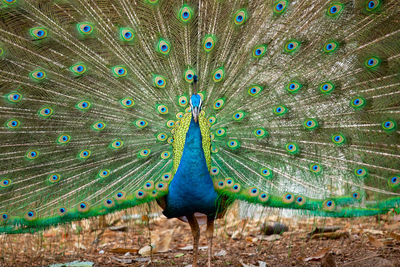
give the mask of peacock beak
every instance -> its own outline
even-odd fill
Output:
[[[196,123],[197,123],[199,114],[199,107],[193,107],[192,110],[193,118]]]

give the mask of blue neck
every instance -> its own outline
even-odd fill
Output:
[[[172,181],[169,186],[169,192],[167,198],[167,207],[164,213],[167,217],[174,217],[185,216],[195,212],[199,212],[209,215],[215,214],[215,203],[217,195],[214,189],[213,184],[206,162],[202,145],[202,138],[199,123],[194,122],[193,117],[186,135],[185,144],[181,160],[176,173]]]

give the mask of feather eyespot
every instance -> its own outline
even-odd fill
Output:
[[[0,221],[3,222],[7,221],[9,219],[9,215],[6,213],[0,213]]]
[[[206,35],[203,40],[203,48],[205,52],[211,52],[213,49],[215,45],[216,41],[216,37],[213,35],[209,35],[211,34],[207,35]]]
[[[216,82],[221,82],[224,78],[225,72],[223,67],[219,67],[221,68],[218,68],[214,71],[213,76],[213,81]]]
[[[123,147],[124,143],[122,140],[118,139],[117,139],[113,141],[112,141],[109,146],[112,149],[118,149]]]
[[[306,119],[303,123],[304,128],[311,131],[316,129],[318,126],[319,125],[317,120],[316,119],[308,118],[310,119]]]
[[[34,41],[35,40],[41,40],[46,38],[48,34],[47,30],[45,28],[41,27],[34,27],[36,28],[32,28],[29,30],[30,34]]]
[[[286,9],[288,4],[288,1],[286,0],[277,0],[279,1],[275,1],[273,6],[273,10],[274,14],[279,15],[283,13]]]
[[[127,97],[120,100],[121,107],[122,106],[124,108],[129,108],[133,107],[135,103],[133,99],[129,97]]]
[[[330,17],[335,18],[339,16],[340,15],[344,8],[344,4],[343,4],[339,2],[332,2],[328,7],[326,14]]]
[[[115,205],[115,203],[113,199],[106,199],[105,201],[104,199],[104,203],[103,201],[105,207],[110,208],[114,207]]]
[[[151,153],[151,150],[149,149],[143,149],[139,151],[138,154],[138,158],[144,158],[148,157]]]
[[[15,119],[11,119],[7,121],[6,120],[5,126],[10,129],[13,130],[14,130],[20,127],[21,124],[19,120]]]
[[[115,199],[120,200],[124,200],[126,197],[126,193],[122,191],[120,191],[115,194]]]
[[[300,206],[304,205],[306,201],[305,197],[301,196],[296,196],[295,201],[296,204]]]
[[[110,170],[106,169],[103,169],[98,172],[98,177],[100,178],[104,178],[108,177],[111,173]]]
[[[193,11],[191,7],[187,5],[184,5],[179,11],[178,16],[179,20],[185,23],[187,23],[191,20],[193,15]]]
[[[293,195],[290,193],[285,193],[287,194],[283,195],[282,200],[284,203],[288,204],[293,203],[295,199]]]
[[[45,108],[41,108],[38,112],[38,115],[43,118],[49,118],[53,113],[53,109],[50,107],[43,107]]]
[[[35,81],[41,81],[45,79],[47,75],[45,71],[38,69],[40,70],[36,70],[30,73],[30,77]]]
[[[336,206],[334,201],[332,200],[325,200],[323,203],[323,209],[326,211],[332,211],[335,209],[335,205]]]
[[[96,121],[98,122],[93,123],[91,127],[93,130],[97,131],[101,131],[105,129],[106,128],[106,124],[105,123],[101,121]]]
[[[225,180],[225,183],[227,187],[232,187],[234,184],[234,182],[232,178],[227,177]]]
[[[300,41],[293,39],[288,41],[287,41],[284,46],[284,52],[290,54],[294,53],[299,49],[301,45]]]
[[[51,174],[50,174],[48,178],[48,179],[50,182],[51,183],[56,183],[60,181],[61,177],[59,174],[55,173]]]
[[[17,0],[4,0],[4,1],[7,5],[11,5],[17,3]]]
[[[332,135],[331,139],[334,144],[339,146],[342,145],[346,143],[346,139],[345,136],[339,133],[337,134]]]
[[[157,140],[160,141],[166,141],[168,137],[167,134],[163,133],[159,133],[157,136]]]
[[[77,29],[79,33],[83,36],[88,36],[92,34],[94,30],[94,26],[90,23],[84,22],[77,24]]]
[[[28,150],[25,156],[28,160],[33,160],[38,158],[40,154],[41,153],[37,150]]]
[[[319,88],[322,93],[328,95],[326,94],[330,94],[335,88],[335,85],[333,83],[329,82],[325,82],[321,84]]]
[[[137,120],[134,122],[134,124],[135,126],[141,129],[145,128],[148,124],[149,123],[145,120],[141,119]]]
[[[159,114],[163,115],[168,114],[168,108],[164,105],[157,105],[157,110]]]
[[[150,191],[154,189],[154,182],[152,181],[148,181],[144,184],[143,188],[146,190]]]
[[[376,70],[379,66],[381,63],[381,59],[375,56],[373,56],[371,57],[366,59],[364,64],[365,66],[366,67],[371,70]]]
[[[390,187],[395,188],[395,189],[399,187],[400,183],[400,174],[396,175],[395,175],[389,178],[388,182]]]
[[[5,95],[6,99],[10,102],[13,103],[17,103],[21,101],[22,99],[22,94],[21,94],[17,92],[12,92],[10,93]]]
[[[62,216],[66,215],[67,211],[68,210],[64,207],[60,207],[62,208],[58,208],[57,211],[58,215]]]
[[[388,133],[394,132],[397,128],[397,124],[396,121],[392,120],[386,120],[382,122],[381,126],[384,131]]]
[[[260,173],[262,176],[268,179],[274,178],[273,177],[273,172],[270,168],[266,168],[265,166],[265,168],[261,168]]]
[[[370,13],[374,12],[379,11],[380,8],[382,4],[382,0],[367,0],[365,3],[365,10],[368,12],[372,12]]]
[[[86,111],[86,110],[90,109],[91,105],[92,104],[88,101],[84,100],[79,102],[74,106],[78,109],[82,111]]]
[[[234,113],[232,117],[233,119],[233,120],[237,121],[241,121],[243,120],[245,116],[245,112],[241,111],[237,111],[239,112]]]
[[[156,46],[156,51],[163,55],[168,55],[170,51],[170,43],[164,39],[160,38]]]
[[[324,52],[328,54],[333,53],[338,49],[339,45],[339,43],[335,41],[328,41],[328,42],[324,44],[323,49]]]
[[[180,96],[178,100],[178,102],[179,106],[184,107],[186,107],[189,101],[188,100],[187,96],[183,95],[184,96]]]
[[[0,187],[4,188],[9,187],[12,183],[13,182],[9,179],[2,179],[0,182]]]
[[[213,175],[218,175],[220,172],[219,168],[214,166],[215,167],[211,167],[210,174]]]
[[[287,113],[288,109],[287,110],[286,106],[282,105],[277,105],[279,106],[274,107],[273,112],[275,115],[280,116],[281,116]]]
[[[81,150],[78,154],[78,159],[84,160],[89,158],[91,155],[91,151],[86,149],[85,150]]]
[[[84,202],[79,203],[77,208],[79,212],[84,213],[89,211],[90,207],[88,203],[83,201]]]
[[[303,85],[296,81],[291,81],[290,83],[286,85],[286,90],[290,93],[294,94],[298,92],[303,86]]]
[[[285,146],[286,151],[290,154],[295,155],[293,154],[298,154],[300,152],[299,145],[298,147],[297,143],[291,142],[289,144],[288,142]]]
[[[167,182],[170,181],[171,177],[171,173],[167,172],[169,173],[164,173],[161,178],[162,180]]]
[[[226,135],[226,128],[220,128],[218,129],[217,129],[215,133],[217,135],[215,136],[222,137]]]
[[[165,88],[166,84],[166,80],[163,76],[159,75],[155,75],[153,78],[153,85],[156,87],[162,89],[160,88]]]
[[[27,212],[24,217],[27,221],[32,221],[36,219],[37,218],[37,214],[36,211],[32,210],[31,210]]]
[[[237,183],[236,183],[231,187],[231,191],[235,193],[239,193],[241,189],[241,186]]]
[[[248,90],[248,94],[251,96],[256,96],[260,94],[263,89],[264,88],[258,85],[253,85],[251,86],[250,86]]]
[[[257,58],[258,59],[262,57],[266,54],[267,50],[267,45],[265,44],[261,44],[263,45],[258,45],[253,49],[252,54],[253,58]]]
[[[218,99],[215,101],[213,106],[214,110],[218,110],[222,109],[223,105],[224,107],[225,100],[223,98],[219,98],[221,99]]]
[[[353,192],[352,194],[352,198],[356,200],[359,200],[361,198],[361,194],[358,192]]]
[[[165,159],[163,160],[170,158],[171,154],[169,151],[165,151],[161,152],[161,159]]]
[[[316,174],[320,174],[322,172],[322,168],[319,164],[313,163],[312,162],[309,166],[309,170],[313,173]]]
[[[234,23],[237,25],[243,25],[246,21],[248,17],[248,14],[246,10],[244,9],[239,9],[239,10],[235,12],[234,17]]]
[[[368,170],[364,168],[357,168],[354,170],[354,174],[357,176],[355,177],[364,178],[368,176]]]
[[[121,41],[126,42],[132,42],[134,39],[134,31],[130,28],[120,28],[120,37]]]
[[[230,149],[235,150],[239,148],[240,148],[240,142],[236,139],[232,139],[228,141],[227,144]]]
[[[210,116],[208,119],[209,123],[212,125],[216,123],[216,117],[214,116]]]
[[[137,199],[142,199],[146,197],[146,192],[142,190],[138,190],[135,195]]]
[[[118,78],[125,77],[127,74],[128,73],[126,68],[122,66],[115,66],[111,68],[112,73],[115,78]]]
[[[86,72],[87,68],[85,64],[81,63],[77,63],[73,65],[70,68],[70,70],[73,74],[78,76],[84,74]]]
[[[259,190],[257,188],[253,187],[251,188],[249,188],[248,192],[250,196],[255,197],[259,195]]]
[[[253,135],[254,133],[255,137],[260,138],[268,137],[269,133],[267,132],[265,128],[256,128],[253,132]]]
[[[196,74],[194,70],[195,69],[189,68],[184,72],[184,79],[186,82],[191,84],[192,83],[195,81],[195,77],[197,80]]]
[[[259,201],[260,201],[264,203],[268,201],[269,199],[269,198],[268,194],[267,194],[263,192],[261,192],[258,197]]]
[[[362,109],[366,104],[366,102],[365,98],[364,98],[360,96],[358,97],[353,98],[350,102],[350,106],[356,110]]]

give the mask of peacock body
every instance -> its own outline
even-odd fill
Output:
[[[32,232],[54,225],[110,213],[152,201],[158,201],[168,217],[187,217],[195,237],[198,226],[193,214],[199,212],[207,215],[212,236],[212,221],[233,200],[242,200],[271,207],[299,210],[309,215],[344,217],[377,215],[398,209],[400,202],[400,142],[398,128],[400,117],[400,20],[400,5],[397,0],[223,1],[92,0],[2,0],[0,6],[0,92],[3,97],[0,108],[0,233]]]

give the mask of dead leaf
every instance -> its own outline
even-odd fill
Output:
[[[120,254],[124,254],[129,252],[130,253],[135,254],[140,250],[137,248],[112,248],[114,249],[110,249],[109,252],[114,253]]]
[[[379,230],[369,229],[363,229],[362,232],[371,234],[376,235],[383,235],[383,231]]]
[[[164,233],[160,239],[160,241],[155,244],[155,246],[157,250],[158,253],[168,252],[170,250],[170,246],[174,230],[170,230],[165,232]]]
[[[323,238],[332,239],[338,239],[343,237],[345,238],[349,238],[350,236],[348,232],[346,231],[343,231],[339,232],[333,232],[323,233],[315,234],[311,236],[311,239],[319,239]]]
[[[374,246],[379,248],[380,247],[384,247],[384,244],[382,242],[371,235],[368,235],[368,237],[370,244]]]
[[[312,261],[316,261],[321,260],[324,256],[325,258],[325,256],[330,249],[329,248],[325,248],[321,250],[317,253],[310,257],[305,258],[304,261],[307,262]]]
[[[143,247],[137,252],[142,256],[149,256],[153,253],[154,253],[158,252],[153,247],[152,245],[147,245]]]
[[[389,236],[398,241],[400,241],[400,234],[393,232],[392,231],[389,235]]]
[[[214,255],[218,257],[222,257],[227,255],[227,252],[226,251],[222,249],[223,250],[221,250],[218,252],[214,254]]]

